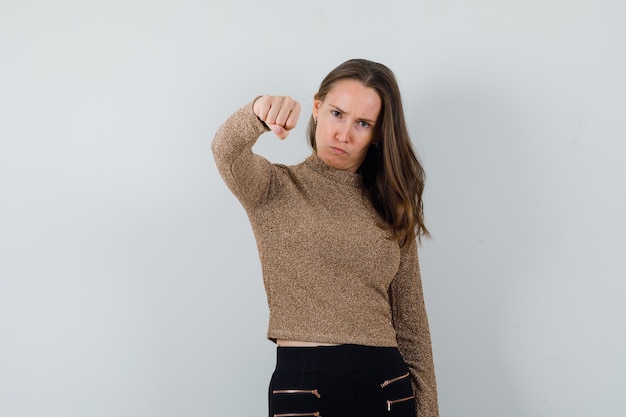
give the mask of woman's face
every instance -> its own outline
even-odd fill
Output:
[[[313,109],[313,115],[317,120],[315,138],[317,156],[328,165],[335,168],[356,172],[365,158],[369,147],[374,138],[375,127],[381,108],[381,100],[376,91],[370,87],[364,86],[361,82],[354,80],[342,80],[335,82],[323,100],[314,100]]]

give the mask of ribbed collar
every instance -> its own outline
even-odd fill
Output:
[[[336,169],[328,165],[319,158],[315,152],[304,161],[305,165],[324,176],[334,181],[358,188],[362,187],[362,176],[358,173],[353,173],[347,170]]]

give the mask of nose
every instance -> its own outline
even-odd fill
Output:
[[[338,129],[336,134],[336,138],[339,142],[343,143],[347,143],[349,140],[350,124],[346,123],[341,126]]]

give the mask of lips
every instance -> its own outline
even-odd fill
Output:
[[[347,152],[340,148],[331,146],[330,149],[332,153],[340,155],[346,154]]]

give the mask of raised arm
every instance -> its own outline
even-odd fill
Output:
[[[299,116],[300,110],[300,104],[288,97],[268,96],[261,96],[241,108],[229,117],[218,130],[212,142],[212,150],[217,167],[226,184],[244,206],[253,206],[262,203],[268,195],[272,180],[273,172],[272,164],[264,158],[252,152],[252,147],[260,135],[271,129],[279,138],[284,139],[295,125]]]

